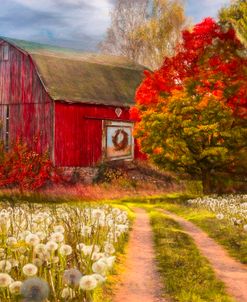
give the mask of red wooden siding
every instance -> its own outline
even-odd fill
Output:
[[[128,108],[122,108],[123,112],[119,118],[116,116],[115,107],[101,106],[97,105],[75,104],[68,105],[70,104],[56,102],[55,107],[55,161],[57,166],[91,166],[96,164],[102,159],[102,120],[106,119],[115,120],[120,120],[129,121],[129,112]]]
[[[42,85],[33,63],[29,56],[9,44],[9,59],[6,61],[0,60],[0,117],[4,129],[5,119],[4,113],[6,110],[6,106],[9,105],[10,115],[9,125],[10,129],[9,134],[11,142],[15,141],[17,137],[22,137],[24,141],[28,143],[32,147],[41,152],[49,151],[52,152],[52,102]],[[3,42],[0,46],[0,54],[4,45],[8,44]],[[34,141],[34,137],[38,137],[37,141]]]

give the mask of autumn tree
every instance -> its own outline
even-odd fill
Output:
[[[162,62],[164,56],[171,56],[174,52],[176,46],[181,37],[181,31],[188,23],[184,13],[184,8],[183,3],[179,0],[118,0],[116,5],[111,15],[111,25],[107,32],[105,40],[100,43],[100,50],[105,53],[124,56],[152,69],[156,69]]]
[[[193,178],[199,178],[203,181],[204,192],[207,193],[211,191],[210,179],[215,172],[229,170],[236,171],[239,152],[247,151],[247,59],[244,54],[244,48],[235,35],[235,31],[231,28],[224,28],[209,18],[195,26],[192,32],[183,31],[183,41],[179,47],[178,53],[173,58],[166,58],[161,68],[154,72],[146,72],[146,78],[138,90],[136,97],[137,105],[132,111],[132,116],[139,121],[136,126],[135,134],[139,141],[143,152],[160,167],[178,172],[190,174]]]
[[[247,46],[247,4],[246,0],[233,0],[231,5],[222,9],[219,14],[221,22],[224,23],[230,23],[234,28],[240,40]]]

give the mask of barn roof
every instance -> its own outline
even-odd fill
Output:
[[[37,69],[46,89],[53,100],[62,100],[67,102],[88,103],[119,106],[130,106],[134,104],[135,92],[137,88],[140,84],[143,78],[143,72],[145,68],[122,57],[85,53],[70,49],[20,40],[5,38],[2,39],[19,48],[29,53],[36,65]]]

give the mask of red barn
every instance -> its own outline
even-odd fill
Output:
[[[132,134],[133,122],[130,118],[129,109],[134,103],[135,90],[141,82],[143,77],[143,67],[130,62],[123,58],[83,53],[76,51],[24,41],[5,38],[0,38],[0,102],[1,134],[7,149],[19,136],[33,148],[40,152],[48,151],[55,165],[65,167],[89,167],[105,160],[132,159],[139,156]]]

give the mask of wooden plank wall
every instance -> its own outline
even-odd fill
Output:
[[[28,143],[31,147],[40,152],[48,151],[52,154],[52,102],[42,85],[33,63],[29,56],[11,45],[9,47],[9,60],[6,61],[0,60],[0,117],[3,127],[2,135],[4,134],[4,130],[6,106],[9,105],[10,115],[9,126],[10,124],[10,142],[14,142],[18,137],[22,137],[24,141]],[[2,50],[1,48],[7,43],[0,44],[0,53]]]
[[[130,121],[129,112],[128,108],[122,108],[123,112],[119,118],[116,116],[115,107],[95,105],[77,104],[69,104],[58,102],[55,103],[55,120],[56,124],[55,131],[55,151],[56,165],[61,166],[75,167],[78,166],[92,166],[96,164],[101,160],[102,154],[102,120],[106,119]]]

